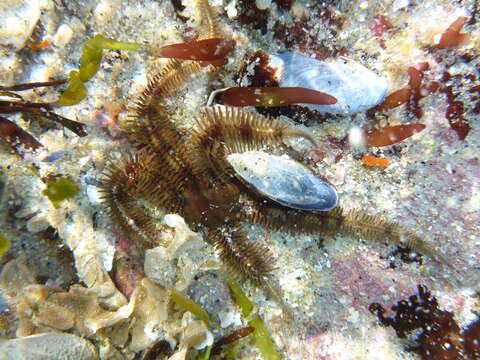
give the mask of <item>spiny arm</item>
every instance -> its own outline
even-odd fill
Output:
[[[345,210],[339,207],[327,212],[305,212],[269,204],[256,206],[256,210],[246,213],[245,220],[249,222],[277,230],[295,233],[317,233],[327,235],[337,235],[350,236],[372,241],[391,243],[409,247],[413,250],[428,256],[440,264],[450,266],[444,256],[430,246],[414,232],[404,228],[397,223],[391,222],[380,216],[365,214],[355,209]]]
[[[202,116],[198,121],[198,126],[192,137],[192,141],[195,149],[192,153],[192,158],[200,172],[212,171],[216,178],[236,176],[226,158],[229,154],[248,151],[263,150],[267,148],[283,147],[287,138],[292,137],[303,137],[314,144],[316,142],[309,133],[296,128],[284,122],[269,118],[253,113],[241,111],[237,108],[216,106],[204,108]]]
[[[102,184],[99,189],[102,201],[105,205],[108,213],[113,222],[128,237],[147,248],[157,245],[159,232],[153,219],[141,203],[141,197],[149,198],[152,203],[159,205],[172,212],[181,212],[181,199],[176,195],[176,191],[158,186],[155,172],[151,171],[153,162],[144,153],[134,155],[126,154],[120,160],[110,162],[103,173]]]
[[[210,230],[207,237],[207,241],[215,248],[219,257],[227,266],[227,270],[231,276],[245,278],[251,280],[254,284],[259,285],[265,283],[271,276],[274,269],[274,259],[269,249],[262,244],[250,242],[245,231],[239,227],[232,227]]]
[[[219,29],[217,16],[215,12],[207,0],[197,0],[197,7],[198,19],[201,25],[200,28],[200,34],[201,38],[211,38],[220,37],[223,35]]]

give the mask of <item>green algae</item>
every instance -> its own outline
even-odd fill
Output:
[[[280,360],[281,358],[271,337],[262,319],[257,315],[248,321],[248,325],[256,329],[252,334],[255,346],[258,348],[262,355],[264,360]],[[236,303],[240,308],[244,317],[248,317],[252,312],[254,305],[243,292],[238,284],[233,279],[226,279],[231,293]]]
[[[212,347],[209,347],[203,351],[197,356],[196,360],[209,360],[210,358]]]
[[[80,64],[79,71],[72,71],[70,74],[70,82],[66,90],[61,96],[59,100],[59,104],[65,106],[69,106],[77,104],[88,95],[88,91],[84,85],[84,83],[90,80],[96,73],[99,69],[103,54],[103,50],[127,50],[138,51],[142,46],[141,44],[117,41],[112,39],[107,38],[101,35],[96,35],[84,44]]]
[[[95,75],[99,68],[103,53],[103,50],[129,50],[136,51],[140,49],[142,45],[140,44],[128,42],[122,42],[107,38],[101,35],[96,35],[84,44],[80,65],[80,80],[83,82],[87,82]]]
[[[240,308],[244,317],[248,317],[252,311],[253,309],[253,304],[246,296],[243,292],[240,287],[236,282],[231,279],[227,279],[226,281],[229,287],[231,293],[236,303]]]
[[[252,334],[254,341],[255,345],[260,351],[264,359],[265,360],[280,360],[281,358],[271,337],[263,321],[259,316],[255,316],[253,319],[248,322],[248,325],[255,328],[255,330]]]
[[[10,249],[11,243],[9,239],[7,238],[2,234],[0,234],[0,258],[4,256],[6,252]]]
[[[208,329],[211,329],[211,322],[209,314],[198,304],[192,300],[186,297],[173,288],[171,294],[171,299],[179,306],[185,310],[190,312],[198,318],[204,322]]]
[[[62,201],[75,197],[78,193],[80,189],[78,185],[77,185],[69,178],[59,178],[56,182],[49,184],[45,190],[41,193],[49,198],[55,208],[59,208]]]
[[[69,106],[74,105],[80,102],[84,98],[88,95],[88,91],[83,83],[80,79],[79,71],[70,71],[70,81],[68,86],[59,99],[60,105],[65,106]]]

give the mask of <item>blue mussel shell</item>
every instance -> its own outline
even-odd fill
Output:
[[[388,81],[362,65],[349,59],[340,58],[322,61],[294,53],[282,53],[284,54],[269,55],[269,66],[275,69],[275,76],[281,87],[303,87],[323,92],[333,96],[337,99],[337,103],[332,105],[325,105],[301,104],[318,112],[342,115],[350,115],[367,110],[381,103],[385,97],[388,89]]]
[[[281,156],[273,155],[263,152],[251,151],[240,154],[232,154],[228,156],[228,160],[236,172],[239,179],[250,187],[252,187],[263,196],[281,205],[295,209],[311,211],[327,211],[332,209],[338,205],[338,195],[336,189],[330,184],[326,182],[313,173],[310,169],[286,156]]]

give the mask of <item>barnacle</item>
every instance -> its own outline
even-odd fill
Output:
[[[243,227],[244,223],[257,224],[270,229],[294,233],[315,233],[358,237],[375,241],[401,244],[428,255],[440,262],[447,263],[439,254],[414,233],[381,217],[365,214],[356,210],[330,206],[320,210],[296,206],[278,200],[245,182],[228,160],[231,154],[255,151],[283,152],[287,149],[286,140],[291,137],[302,137],[315,144],[310,134],[282,121],[228,107],[205,107],[200,115],[195,128],[188,132],[179,130],[169,117],[165,99],[172,95],[194,74],[200,71],[203,67],[197,62],[174,59],[169,61],[165,67],[154,70],[144,91],[134,99],[126,126],[129,142],[137,150],[107,164],[101,189],[104,202],[112,219],[124,233],[147,248],[157,245],[160,232],[145,200],[155,207],[180,214],[192,228],[206,230],[206,241],[214,247],[231,274],[248,279],[258,285],[267,285],[275,268],[273,255],[264,244],[250,241],[247,233]],[[208,20],[208,36],[215,35],[215,29]],[[210,14],[207,2],[199,1],[206,7],[202,10]]]

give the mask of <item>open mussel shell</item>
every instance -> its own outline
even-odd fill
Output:
[[[282,156],[272,155],[264,152],[250,151],[250,152],[230,154],[227,159],[234,169],[238,178],[263,196],[281,205],[295,209],[311,211],[327,211],[332,209],[338,205],[338,195],[336,190],[332,185],[315,175],[310,169],[286,156]]]
[[[284,53],[269,56],[267,64],[274,72],[274,80],[282,87],[303,87],[327,93],[337,99],[337,103],[329,105],[301,104],[317,112],[343,115],[350,115],[367,110],[381,103],[385,97],[388,89],[388,83],[386,79],[376,74],[361,64],[346,58],[339,58],[322,61],[294,53]]]

